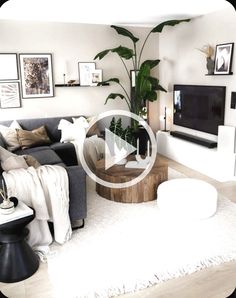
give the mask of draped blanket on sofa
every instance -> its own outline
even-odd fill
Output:
[[[8,196],[14,196],[27,205],[35,209],[36,217],[28,226],[30,231],[28,241],[35,251],[47,252],[52,241],[53,240],[48,226],[48,221],[53,221],[54,227],[54,235],[55,241],[61,244],[69,240],[72,233],[68,211],[69,209],[69,195],[68,178],[66,170],[63,167],[55,165],[46,165],[36,168],[30,167],[26,169],[21,169],[11,170],[7,172],[3,172],[3,176],[7,187]]]

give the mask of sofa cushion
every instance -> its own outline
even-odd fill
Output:
[[[72,143],[62,143],[58,142],[51,145],[50,148],[54,150],[56,153],[62,160],[67,166],[77,165],[78,163],[76,154],[74,146]]]
[[[35,147],[24,149],[22,149],[20,148],[13,152],[19,155],[30,154],[30,156],[32,152],[47,150],[50,150],[50,147],[48,146],[38,146],[40,147]]]
[[[62,161],[59,157],[54,151],[50,149],[35,151],[35,150],[31,152],[30,153],[30,149],[28,149],[28,154],[34,157],[41,165],[45,165],[47,164],[51,165],[55,164],[62,163]]]
[[[21,148],[24,149],[38,146],[46,144],[50,144],[51,142],[50,138],[48,137],[47,132],[45,126],[42,126],[38,128],[31,131],[29,131],[21,129],[17,129],[17,135]]]

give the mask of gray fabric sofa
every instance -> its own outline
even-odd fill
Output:
[[[27,154],[36,158],[41,165],[51,164],[52,165],[60,165],[66,168],[69,179],[69,193],[70,201],[69,210],[70,218],[72,223],[79,220],[84,220],[87,214],[86,191],[86,174],[82,167],[78,165],[76,154],[73,144],[69,143],[60,143],[61,132],[58,129],[58,124],[62,118],[72,122],[72,116],[70,117],[62,117],[42,118],[17,120],[22,129],[31,131],[43,125],[45,126],[49,137],[52,143],[46,146],[40,146],[24,149],[18,149],[12,152],[19,155]],[[7,121],[0,121],[0,125],[10,126],[12,120]],[[6,148],[4,138],[0,135],[0,145]]]

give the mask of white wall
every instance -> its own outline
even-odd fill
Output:
[[[93,61],[94,56],[99,52],[105,49],[125,44],[130,47],[129,39],[118,35],[110,26],[100,25],[71,24],[61,23],[35,22],[13,21],[0,21],[0,52],[21,53],[52,53],[53,57],[53,67],[54,83],[63,83],[63,78],[64,66],[66,62],[68,72],[65,80],[74,79],[78,80],[78,62],[88,62]],[[76,115],[74,114],[93,115],[107,110],[116,109],[127,109],[125,102],[121,100],[110,101],[108,105],[103,105],[108,94],[112,92],[122,92],[120,88],[113,85],[106,87],[83,87],[63,88],[59,87],[55,88],[55,97],[49,98],[32,98],[22,99],[22,108],[6,109],[0,109],[0,120],[11,119],[32,118],[53,116]],[[100,61],[96,60],[96,68],[103,69],[103,79],[107,79],[113,77],[119,77],[124,84],[129,88],[129,80],[117,55],[109,55]],[[152,36],[144,53],[144,59],[156,59],[158,46],[157,41],[157,37]],[[143,28],[128,28],[136,36],[143,40],[147,33],[151,29]]]
[[[160,43],[159,49],[161,62],[160,69],[160,79],[164,87],[168,88],[168,94],[161,93],[160,111],[164,111],[164,106],[172,107],[173,88],[173,84],[182,84],[217,85],[226,86],[225,124],[228,125],[236,126],[236,110],[230,109],[231,92],[236,90],[235,80],[236,72],[236,59],[234,50],[232,70],[234,75],[204,76],[207,72],[206,67],[206,59],[203,53],[196,49],[201,48],[206,44],[210,44],[215,47],[215,45],[223,43],[234,42],[236,47],[236,13],[231,5],[229,8],[194,19],[189,23],[184,23],[172,28],[166,28],[164,33],[160,35],[159,43]],[[198,135],[212,139],[216,139],[215,136],[204,133],[198,132],[188,129],[181,129],[183,130]],[[174,129],[182,130],[176,126]]]

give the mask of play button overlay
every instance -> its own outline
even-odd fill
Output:
[[[120,137],[109,130],[105,128],[105,170],[107,170],[114,165],[118,163],[127,157],[136,150],[136,147],[135,147],[121,138]]]
[[[88,130],[92,127],[98,122],[102,121],[106,122],[105,118],[109,118],[109,119],[113,116],[117,117],[124,116],[128,118],[132,119],[138,122],[139,126],[143,127],[146,131],[149,137],[150,142],[151,154],[149,158],[150,161],[146,167],[138,176],[127,182],[121,182],[117,183],[113,182],[109,182],[98,177],[89,167],[85,159],[83,152],[83,148],[79,152],[79,156],[81,164],[83,168],[89,177],[97,183],[103,186],[110,188],[127,188],[132,186],[138,183],[148,175],[152,168],[155,162],[156,158],[157,151],[156,144],[156,139],[154,134],[151,128],[144,119],[137,115],[128,111],[120,110],[112,110],[102,113],[92,119],[89,124]],[[109,172],[111,167],[114,166],[129,155],[136,151],[136,148],[112,132],[105,128],[105,161],[104,159],[105,165],[104,164],[105,171]],[[125,165],[120,165],[124,167],[124,171],[126,172]]]

